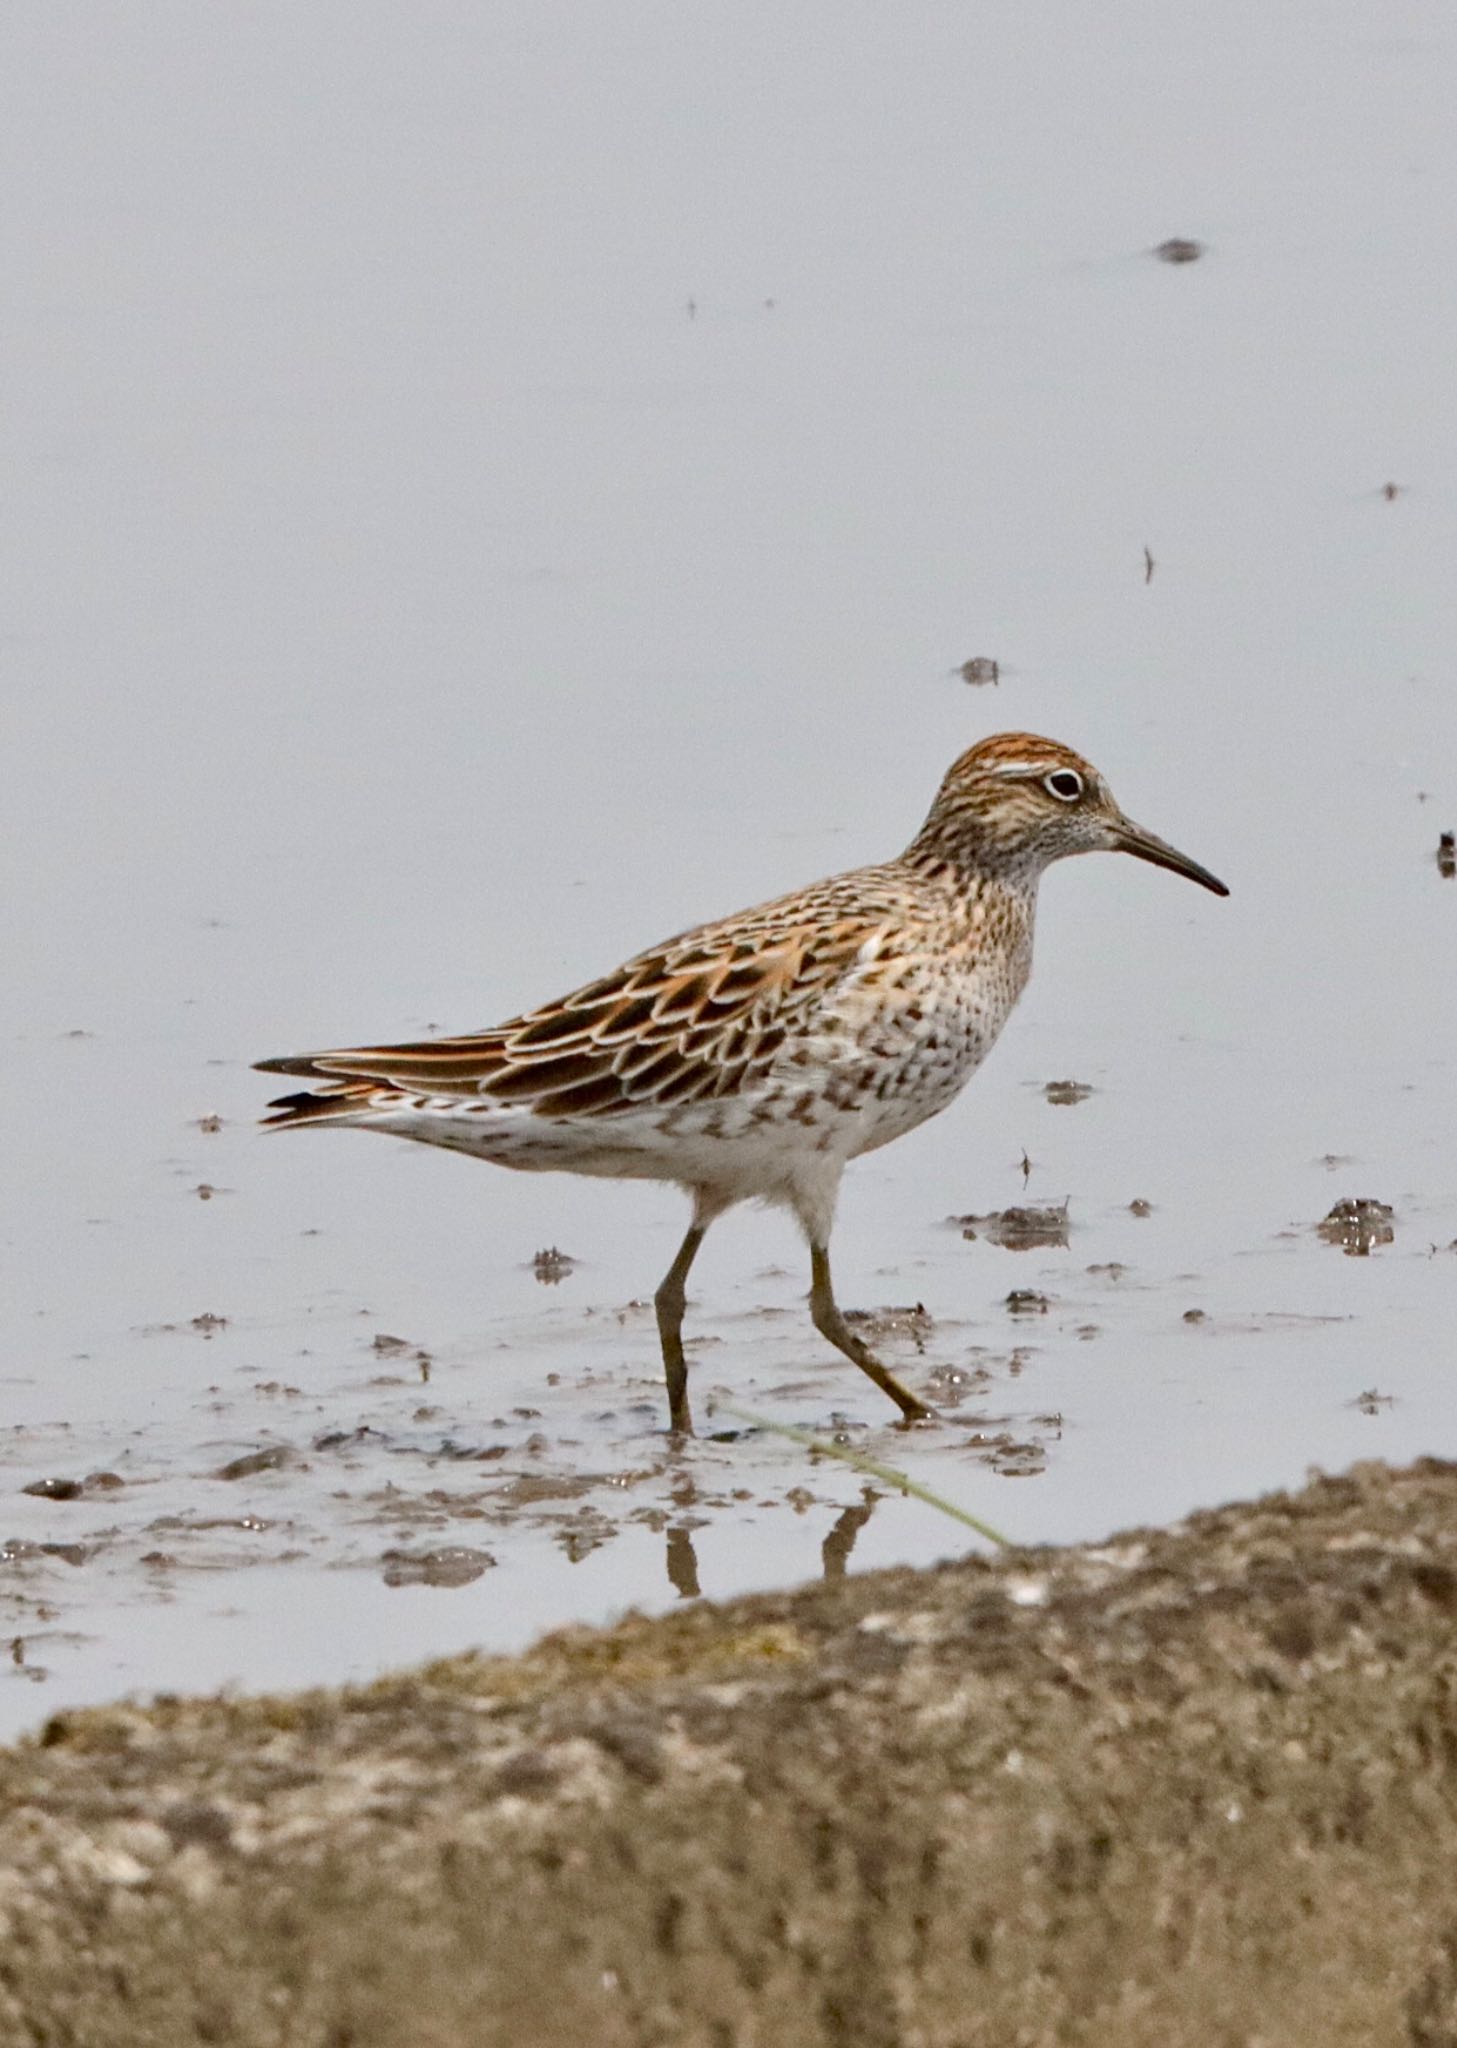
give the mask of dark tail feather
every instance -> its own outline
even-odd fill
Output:
[[[289,1127],[344,1118],[364,1107],[370,1097],[388,1091],[379,1083],[371,1080],[337,1081],[320,1092],[305,1091],[275,1099],[267,1106],[276,1113],[260,1120],[265,1128]],[[274,1071],[290,1071],[289,1067],[283,1062],[259,1063]]]

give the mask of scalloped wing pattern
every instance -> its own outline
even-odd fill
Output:
[[[274,1103],[274,1125],[357,1115],[409,1094],[485,1099],[547,1118],[610,1118],[739,1095],[765,1075],[790,1041],[813,1027],[825,994],[855,963],[895,906],[866,895],[864,874],[852,909],[846,901],[848,877],[725,922],[686,933],[559,1000],[492,1029],[454,1038],[334,1051],[262,1063],[265,1070],[300,1074],[321,1085]]]

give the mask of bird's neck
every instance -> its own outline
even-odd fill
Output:
[[[973,813],[939,814],[934,810],[903,857],[907,865],[973,898],[988,894],[1016,899],[1024,906],[1029,920],[1035,907],[1037,886],[1046,863],[1033,849],[1009,847]]]
[[[984,965],[995,956],[1011,963],[1012,999],[1025,983],[1031,967],[1039,869],[1001,863],[986,864],[974,858],[957,857],[941,843],[923,847],[918,840],[902,860],[945,905],[947,935],[967,940]]]

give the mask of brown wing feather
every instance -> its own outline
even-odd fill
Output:
[[[326,1085],[315,1091],[303,1091],[275,1099],[268,1106],[278,1113],[261,1120],[266,1127],[289,1126],[330,1120],[366,1107],[370,1097],[377,1092],[378,1084],[367,1080]]]
[[[674,1104],[735,1092],[764,1071],[789,1038],[809,1023],[818,998],[849,966],[880,920],[808,892],[745,919],[701,928],[625,964],[615,975],[593,982],[558,1001],[488,1030],[455,1038],[332,1051],[258,1063],[263,1070],[301,1075],[325,1085],[318,1094],[281,1099],[285,1122],[352,1112],[388,1090],[485,1098],[529,1107],[542,1116],[607,1117],[651,1103]]]

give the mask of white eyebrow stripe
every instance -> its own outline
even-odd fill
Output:
[[[1006,761],[1000,760],[991,765],[994,774],[1010,777],[1017,776],[1039,776],[1048,772],[1056,772],[1056,763],[1051,768],[1047,764],[1022,759]]]

